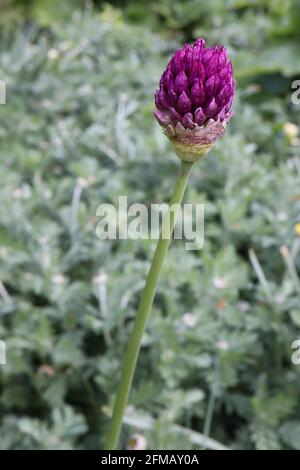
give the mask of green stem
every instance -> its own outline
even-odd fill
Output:
[[[170,202],[167,220],[169,219],[168,225],[162,229],[164,234],[164,238],[161,232],[151,266],[141,298],[132,333],[124,359],[120,384],[114,407],[106,442],[105,448],[108,450],[114,450],[117,446],[123,418],[125,410],[128,400],[142,339],[153,302],[156,289],[164,259],[168,250],[175,224],[176,214],[172,209],[172,204],[181,204],[192,165],[192,163],[186,162],[182,162],[180,171],[173,195]],[[167,234],[164,229],[167,228]]]

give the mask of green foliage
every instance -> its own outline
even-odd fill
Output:
[[[291,2],[248,1],[164,2],[127,2],[123,11],[107,7],[99,12],[75,13],[70,21],[53,24],[39,15],[30,18],[49,28],[25,27],[14,33],[3,27],[0,57],[0,78],[7,83],[7,104],[0,107],[0,131],[2,155],[0,225],[0,337],[7,343],[7,364],[0,367],[0,409],[1,449],[32,448],[101,448],[119,377],[120,365],[156,241],[100,241],[96,236],[96,207],[103,202],[117,203],[119,195],[128,195],[129,203],[168,202],[179,164],[152,116],[153,92],[167,58],[182,39],[204,34],[212,43],[225,42],[234,59],[237,82],[236,114],[223,138],[206,160],[195,166],[185,201],[205,203],[205,244],[202,251],[186,251],[182,240],[172,243],[143,344],[129,409],[122,437],[122,447],[136,430],[146,436],[148,448],[208,448],[270,449],[299,448],[300,407],[299,403],[300,367],[291,363],[291,343],[299,337],[299,240],[293,228],[300,218],[299,190],[300,176],[299,140],[288,131],[287,122],[300,126],[299,106],[291,104],[291,83],[300,73],[296,42],[297,34]],[[208,403],[212,404],[212,422],[209,426]],[[204,427],[212,439],[203,443]],[[162,33],[149,31],[163,27]],[[291,251],[280,249],[285,243]]]

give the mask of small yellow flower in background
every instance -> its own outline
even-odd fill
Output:
[[[288,122],[286,122],[283,126],[283,131],[288,140],[290,144],[295,145],[297,145],[299,141],[298,134],[299,136],[299,131],[298,126],[292,123]]]
[[[299,222],[295,224],[294,229],[295,234],[300,237],[300,224]]]

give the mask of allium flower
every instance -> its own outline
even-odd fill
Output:
[[[195,161],[204,157],[218,137],[222,136],[228,122],[232,115],[231,108],[233,100],[235,83],[233,79],[232,68],[232,63],[227,60],[225,46],[207,48],[204,39],[200,38],[192,45],[186,45],[181,49],[175,52],[160,79],[160,87],[155,93],[155,99],[156,109],[154,114],[160,125],[164,128],[164,132],[171,141],[178,156],[184,161]]]
[[[167,237],[163,226],[157,245],[140,301],[132,332],[124,358],[120,383],[106,440],[105,449],[110,450],[117,448],[123,419],[129,396],[142,340],[151,311],[156,290],[163,264],[172,236],[176,220],[176,213],[173,208],[181,205],[188,180],[194,161],[204,157],[218,137],[222,135],[229,120],[232,115],[231,109],[234,93],[234,82],[232,76],[232,64],[226,59],[226,49],[222,46],[211,48],[206,48],[204,40],[199,38],[193,46],[186,45],[175,53],[162,76],[160,82],[160,87],[155,94],[156,110],[154,114],[165,133],[171,141],[177,154],[182,159],[178,178],[171,199],[167,215]],[[187,326],[193,327],[195,319],[190,313],[186,313],[183,319]],[[220,283],[224,289],[226,283],[222,278]]]

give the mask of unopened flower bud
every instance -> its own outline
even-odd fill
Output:
[[[207,49],[204,39],[200,38],[192,45],[187,45],[175,52],[161,78],[159,88],[155,93],[156,110],[154,112],[156,119],[163,128],[166,135],[171,141],[175,151],[182,160],[192,162],[204,157],[215,142],[224,132],[227,124],[232,115],[231,108],[233,100],[235,84],[232,72],[232,63],[227,61],[226,50],[224,46],[219,46]]]

